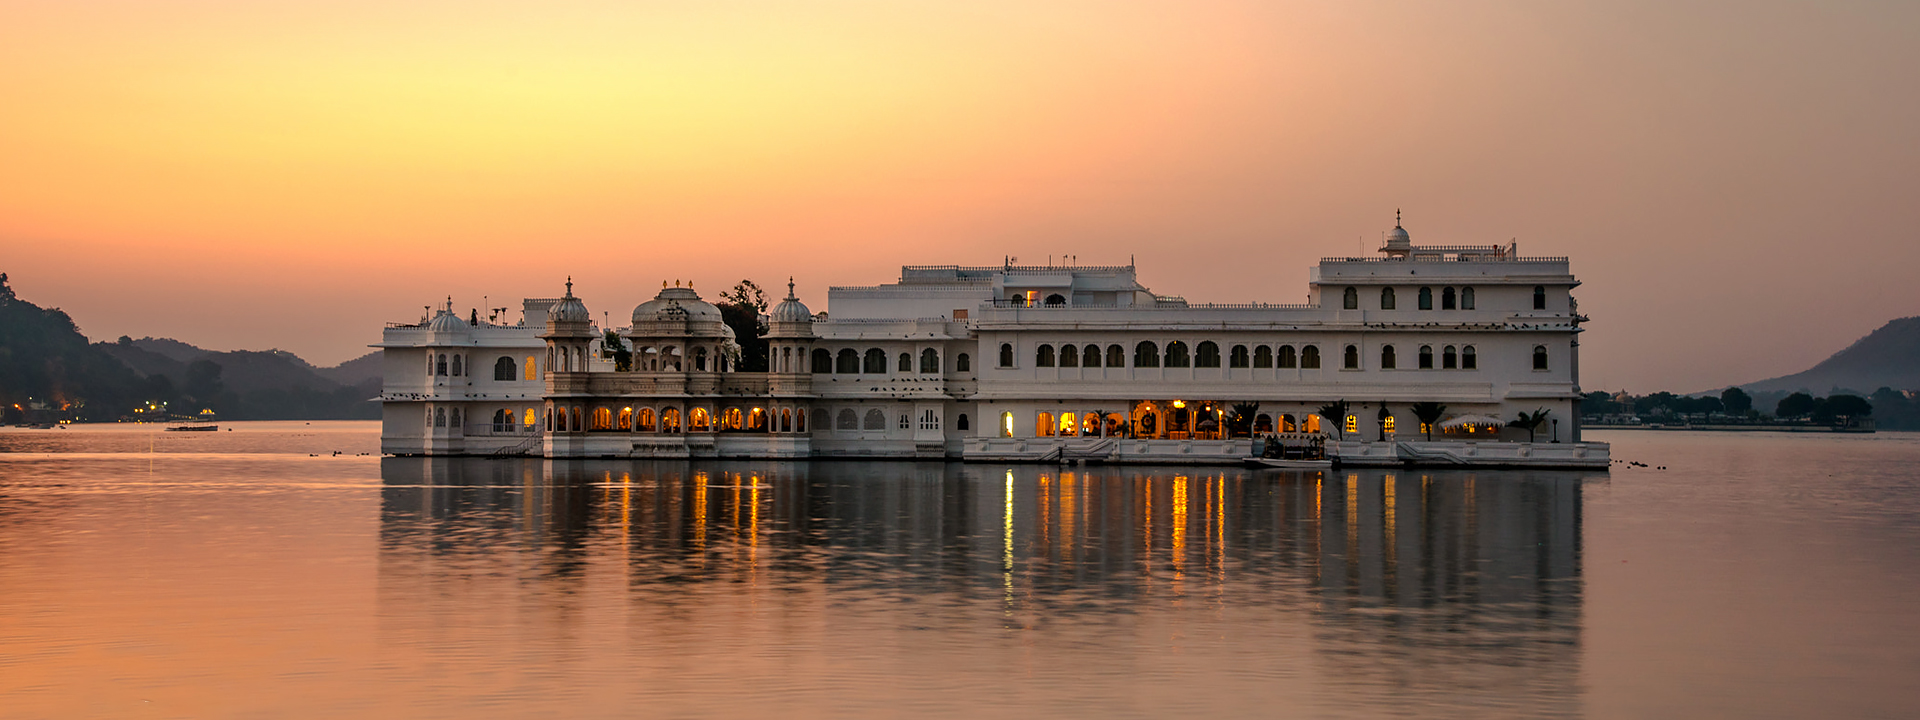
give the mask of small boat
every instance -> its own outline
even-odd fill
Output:
[[[211,432],[219,430],[217,424],[189,424],[172,426],[165,428],[165,431],[174,432]]]
[[[1242,459],[1245,464],[1252,467],[1262,468],[1314,470],[1322,470],[1331,469],[1333,465],[1332,461],[1327,459],[1292,459],[1257,457],[1247,457]]]

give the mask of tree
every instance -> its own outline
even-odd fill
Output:
[[[1348,402],[1343,399],[1322,406],[1317,411],[1318,415],[1332,423],[1335,429],[1336,439],[1343,439],[1344,425],[1350,406]]]
[[[627,372],[631,370],[632,364],[632,355],[631,351],[616,330],[605,330],[603,341],[602,357],[615,360],[617,372]]]
[[[768,343],[765,337],[768,327],[761,321],[767,306],[762,290],[750,280],[743,279],[732,289],[722,294],[717,305],[721,311],[723,320],[735,335],[735,342],[741,347],[737,370],[747,372],[766,372],[769,368]]]
[[[1379,440],[1384,442],[1386,438],[1385,434],[1386,430],[1385,423],[1392,415],[1387,405],[1383,402],[1380,406],[1377,414],[1379,433]]]
[[[187,368],[184,391],[189,396],[203,404],[208,404],[224,390],[221,379],[223,367],[210,360],[200,359],[189,364]]]
[[[1108,420],[1113,414],[1112,412],[1099,409],[1089,411],[1095,415],[1099,424],[1099,431],[1095,434],[1104,434]],[[1122,433],[1125,429],[1123,425]]]
[[[1437,424],[1446,411],[1446,405],[1436,402],[1424,401],[1411,404],[1410,410],[1422,424],[1427,441],[1431,441],[1431,435],[1432,427]]]
[[[1751,396],[1739,387],[1729,387],[1721,393],[1720,397],[1726,412],[1730,414],[1746,414],[1752,407],[1753,402]]]
[[[1776,406],[1775,415],[1783,419],[1801,417],[1810,415],[1816,408],[1814,398],[1805,392],[1795,392],[1782,399]]]
[[[1226,412],[1225,424],[1230,437],[1241,437],[1251,435],[1253,422],[1259,406],[1254,403],[1236,403]]]
[[[1830,416],[1849,418],[1862,418],[1871,416],[1873,407],[1867,400],[1857,395],[1847,394],[1839,394],[1825,398],[1824,409]]]
[[[1546,422],[1547,418],[1551,411],[1543,408],[1530,413],[1522,412],[1518,414],[1517,419],[1508,423],[1508,426],[1524,429],[1529,432],[1529,442],[1534,443],[1537,429]]]

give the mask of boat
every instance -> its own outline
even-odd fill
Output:
[[[211,432],[219,430],[217,424],[188,424],[171,426],[164,429],[165,431],[174,432]]]
[[[1330,470],[1333,466],[1332,461],[1327,459],[1293,459],[1258,457],[1245,457],[1242,462],[1252,467],[1263,468],[1312,470]]]

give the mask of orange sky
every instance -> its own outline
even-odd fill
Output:
[[[1800,370],[1893,317],[1920,314],[1919,251],[1909,212],[1920,186],[1920,3],[1536,3],[710,2],[500,2],[0,1],[0,266],[24,298],[68,310],[91,337],[167,335],[215,349],[285,348],[324,365],[360,354],[384,321],[408,321],[449,293],[461,309],[556,294],[569,273],[592,310],[622,317],[666,280],[689,279],[710,294],[745,276],[773,288],[792,274],[818,310],[827,285],[884,283],[904,264],[1031,262],[1070,253],[1091,264],[1138,260],[1150,288],[1200,301],[1299,301],[1315,259],[1374,246],[1401,207],[1416,243],[1519,242],[1525,254],[1573,256],[1590,325],[1582,366],[1586,387],[1693,390]]]

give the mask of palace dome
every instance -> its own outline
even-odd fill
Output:
[[[662,289],[654,299],[641,304],[634,309],[631,320],[635,323],[662,321],[693,321],[722,322],[722,314],[717,307],[705,301],[691,288],[674,287]]]
[[[791,296],[773,308],[770,317],[770,322],[810,322],[814,319],[809,308],[797,299]]]
[[[590,313],[582,301],[572,295],[571,290],[572,284],[569,278],[566,294],[548,310],[548,322],[565,323],[586,323],[591,322]]]
[[[1387,233],[1387,245],[1394,247],[1402,247],[1410,245],[1410,235],[1403,227],[1397,226]]]
[[[433,317],[428,327],[432,332],[460,332],[468,330],[470,326],[468,322],[447,309],[440,309]]]

